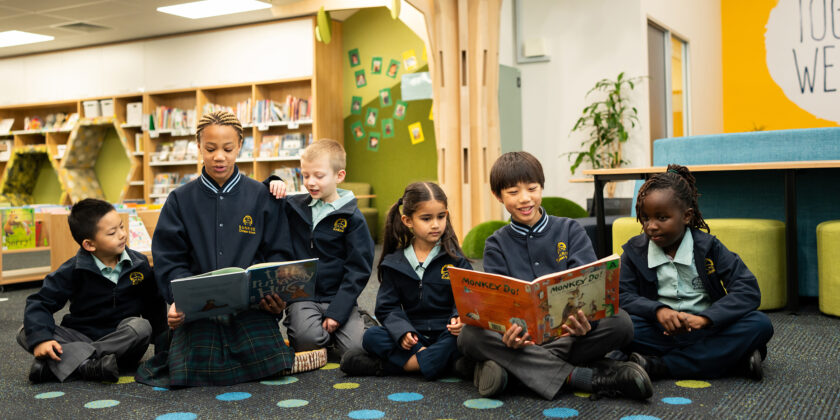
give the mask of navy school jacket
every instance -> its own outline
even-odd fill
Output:
[[[169,194],[163,207],[154,233],[152,247],[155,275],[163,296],[170,304],[174,300],[169,286],[172,280],[227,267],[238,267],[245,268],[256,263],[291,260],[292,254],[283,200],[275,200],[261,183],[243,175],[236,168],[233,174],[220,188],[203,169],[200,177],[178,188]]]
[[[694,262],[700,277],[713,303],[705,310],[697,314],[706,317],[717,327],[724,326],[738,320],[749,312],[756,310],[760,304],[761,295],[756,279],[737,254],[730,251],[715,237],[705,232],[692,228],[691,231],[694,242]],[[624,252],[621,258],[620,291],[620,306],[630,314],[642,317],[653,322],[657,322],[656,310],[667,305],[658,301],[658,282],[655,269],[648,268],[648,238],[642,234],[632,238],[623,246]]]
[[[374,254],[374,243],[370,235],[365,219],[357,207],[357,200],[353,199],[349,203],[329,214],[312,231],[312,211],[309,205],[312,199],[309,193],[289,196],[285,201],[294,255],[295,259],[319,258],[316,277],[316,292],[314,301],[331,303],[323,316],[331,318],[344,325],[357,303],[357,299],[366,285],[371,273]]]
[[[412,333],[444,330],[452,317],[458,316],[454,300],[447,268],[453,265],[460,268],[473,269],[468,260],[462,257],[454,259],[443,250],[433,258],[421,280],[404,255],[404,251],[400,249],[386,256],[379,268],[382,272],[382,282],[378,290],[375,314],[396,343],[408,332]]]
[[[79,331],[94,341],[115,331],[118,324],[125,318],[141,316],[149,321],[156,335],[166,330],[166,310],[146,255],[126,248],[132,264],[123,267],[116,285],[102,275],[91,254],[80,248],[76,255],[45,277],[41,289],[27,298],[24,316],[24,328],[30,352],[41,342],[52,340],[55,328],[54,313],[63,308],[68,300],[70,301],[69,313],[64,316],[61,325]]]
[[[498,230],[486,240],[483,261],[485,271],[489,273],[501,274],[529,281],[541,276],[591,263],[597,260],[591,243],[583,227],[576,221],[572,219],[547,215],[543,209],[544,216],[529,231],[514,222]]]

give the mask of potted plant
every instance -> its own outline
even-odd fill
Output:
[[[587,163],[594,169],[617,168],[629,161],[622,158],[621,145],[629,139],[629,130],[635,127],[638,122],[637,109],[631,106],[627,96],[628,92],[634,89],[641,77],[626,78],[622,71],[615,80],[605,79],[600,80],[586,94],[587,99],[593,93],[599,93],[600,100],[596,100],[585,107],[571,131],[584,133],[588,136],[580,143],[584,150],[567,153],[570,160],[575,159],[570,168],[572,175],[580,165]],[[607,188],[607,197],[613,197],[615,189],[614,183],[608,183]]]

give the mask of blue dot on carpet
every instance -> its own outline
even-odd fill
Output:
[[[499,400],[484,398],[477,399],[471,399],[464,402],[463,405],[469,408],[478,409],[494,409],[499,407],[503,405],[503,402]]]
[[[216,399],[223,401],[237,401],[246,399],[251,397],[251,394],[246,392],[231,392],[227,393],[224,393],[216,396]]]
[[[188,412],[177,412],[173,413],[169,413],[156,417],[156,420],[193,420],[197,418],[197,414]]]
[[[575,417],[579,415],[579,411],[569,408],[559,407],[552,408],[543,410],[543,415],[547,417],[554,418],[566,418]]]
[[[156,391],[168,391],[168,389],[167,388],[159,387],[153,387],[153,390]]]
[[[97,401],[92,401],[85,404],[84,407],[90,409],[97,409],[113,407],[121,403],[116,400],[95,400]]]
[[[677,397],[667,397],[662,399],[662,402],[673,405],[680,405],[691,404],[692,402],[693,401],[687,398]]]
[[[630,416],[626,416],[621,418],[620,420],[662,420],[659,418],[654,416],[642,415],[634,415]]]
[[[284,408],[292,408],[305,406],[309,404],[308,400],[294,399],[287,399],[277,403],[278,406]]]
[[[274,380],[269,380],[261,381],[260,383],[264,385],[284,385],[293,383],[298,381],[298,378],[294,377],[285,377]]]
[[[384,412],[377,410],[357,410],[349,412],[348,415],[350,418],[359,420],[364,419],[378,419],[384,417]]]
[[[389,400],[400,402],[406,402],[415,401],[423,399],[423,395],[416,393],[409,392],[407,393],[398,393],[390,394],[388,397]]]
[[[40,399],[47,399],[60,397],[64,395],[65,395],[65,393],[60,391],[55,391],[53,392],[47,392],[38,394],[33,398]]]

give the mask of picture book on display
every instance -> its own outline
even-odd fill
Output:
[[[571,314],[581,309],[591,321],[611,316],[618,311],[619,291],[620,257],[614,254],[605,258],[589,264],[564,271],[545,275],[531,281],[526,281],[507,276],[451,267],[448,269],[454,297],[461,320],[464,324],[476,326],[503,334],[512,325],[520,325],[537,345],[564,334],[561,327]]]
[[[171,281],[171,287],[178,310],[186,315],[186,322],[221,315],[232,313],[250,308],[257,308],[260,301],[264,296],[277,293],[285,303],[310,299],[315,293],[315,278],[317,258],[303,260],[257,264],[245,269],[235,267],[225,268],[198,275]]]
[[[5,208],[0,210],[0,222],[3,228],[2,234],[3,250],[8,250],[32,248],[36,247],[36,229],[34,212],[34,208]]]

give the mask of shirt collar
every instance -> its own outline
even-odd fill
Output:
[[[210,177],[205,168],[202,168],[201,181],[204,185],[206,187],[215,193],[228,193],[236,186],[241,179],[242,176],[236,165],[234,165],[234,170],[231,176],[225,181],[224,185],[220,188],[214,180]]]
[[[326,203],[320,199],[314,199],[308,204],[310,207],[314,207],[320,203],[320,205],[329,205],[335,210],[339,209],[355,198],[354,194],[352,191],[338,188],[337,191],[340,197],[334,201],[330,203]]]
[[[97,257],[91,253],[91,255],[97,267],[101,273],[105,274],[109,273],[114,270],[121,265],[124,265],[126,262],[131,263],[131,259],[126,249],[124,249],[117,264],[113,269],[105,264]]]
[[[524,236],[530,233],[541,233],[545,229],[548,222],[548,216],[544,208],[540,206],[541,218],[532,226],[528,226],[528,225],[517,222],[511,218],[510,221],[510,225],[515,232],[519,234]]]
[[[693,255],[693,238],[690,228],[686,228],[686,231],[677,250],[673,259],[673,262],[683,265],[689,265],[692,263]],[[665,254],[661,248],[651,241],[648,241],[648,268],[654,268],[671,261],[672,261],[669,256]]]
[[[418,270],[427,268],[433,259],[439,254],[441,246],[440,245],[440,241],[438,241],[431,251],[422,264],[419,262],[412,244],[404,249],[404,254],[408,262],[412,269],[419,274]]]

